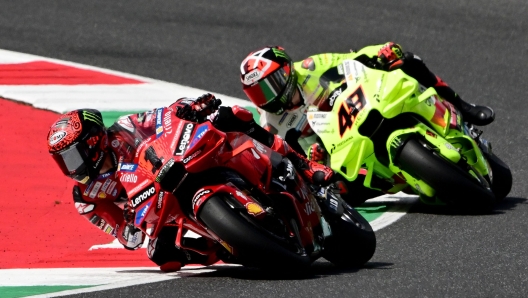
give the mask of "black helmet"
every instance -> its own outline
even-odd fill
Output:
[[[292,59],[287,54],[282,47],[276,46],[271,47],[267,47],[251,53],[242,61],[240,70],[243,89],[249,99],[258,107],[268,112],[281,115],[284,111],[292,108],[292,97],[297,86],[297,76],[294,70]]]
[[[57,164],[65,175],[81,183],[86,184],[97,177],[106,157],[108,141],[106,130],[103,123],[101,113],[93,109],[80,109],[72,111],[60,116],[58,120],[53,123],[48,134],[48,150]]]

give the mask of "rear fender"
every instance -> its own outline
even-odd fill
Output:
[[[262,206],[256,201],[251,197],[246,195],[239,189],[233,184],[228,182],[229,183],[224,184],[208,186],[202,188],[197,191],[193,197],[192,202],[192,207],[195,217],[198,218],[197,215],[199,212],[202,205],[211,197],[216,194],[222,193],[223,194],[228,194],[234,199],[234,203],[240,203],[240,207],[244,207],[249,214],[257,218],[261,218],[265,216],[266,212]]]

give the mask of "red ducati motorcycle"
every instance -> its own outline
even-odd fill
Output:
[[[179,119],[170,108],[156,110],[156,134],[142,140],[137,146],[137,152],[133,163],[120,163],[118,170],[118,175],[129,196],[130,203],[135,211],[134,225],[152,238],[156,238],[164,226],[174,226],[178,228],[175,245],[205,255],[216,254],[223,262],[263,268],[268,267],[305,268],[321,256],[338,266],[362,266],[374,255],[376,244],[374,232],[368,222],[329,188],[317,188],[306,183],[285,158],[243,133],[233,132],[226,133],[216,129],[209,120],[201,122]],[[211,245],[206,251],[184,246],[183,237],[188,230],[210,240]]]

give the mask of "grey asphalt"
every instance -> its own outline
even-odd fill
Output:
[[[231,0],[157,1],[120,0],[107,1],[48,1],[2,0],[0,8],[0,48],[67,60],[123,71],[243,98],[238,75],[239,63],[251,51],[266,45],[280,44],[298,61],[313,53],[346,51],[391,40],[422,57],[433,71],[439,75],[467,100],[493,106],[498,119],[485,129],[485,135],[494,145],[494,151],[512,167],[514,187],[508,198],[490,215],[477,216],[459,215],[447,210],[417,205],[398,222],[377,232],[378,251],[364,269],[350,271],[338,270],[328,263],[318,262],[304,276],[291,276],[242,268],[229,268],[170,281],[102,292],[82,294],[74,297],[411,297],[524,297],[528,295],[528,216],[526,172],[528,136],[527,132],[528,2],[522,0],[352,1],[238,1]]]

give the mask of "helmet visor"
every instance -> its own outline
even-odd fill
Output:
[[[71,146],[67,149],[60,152],[52,155],[55,161],[59,166],[64,175],[68,176],[73,179],[81,183],[86,183],[89,179],[89,175],[87,170],[85,161],[87,157],[85,150],[82,150],[82,145],[78,143]]]
[[[287,108],[294,90],[294,86],[296,85],[296,76],[292,69],[288,66],[284,66],[261,80],[256,84],[250,87],[245,90],[254,103],[264,110],[271,113],[280,114]]]

